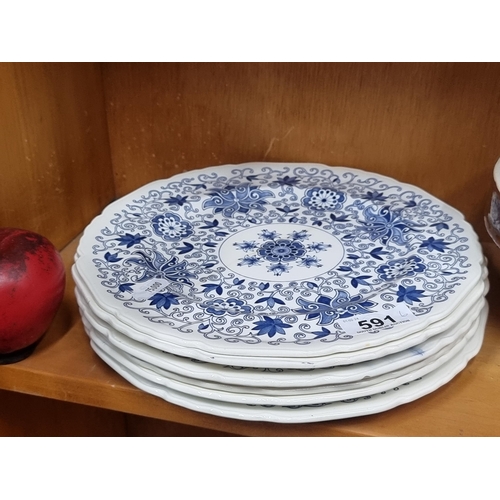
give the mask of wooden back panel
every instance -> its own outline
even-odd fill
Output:
[[[103,63],[1,63],[0,76],[0,226],[19,226],[42,233],[62,248],[116,195],[121,196],[152,180],[205,166],[252,161],[307,161],[355,167],[383,174],[417,185],[461,210],[484,238],[483,219],[492,186],[492,168],[500,152],[500,63]],[[101,78],[101,65],[104,75],[104,89]]]
[[[114,196],[114,190],[104,105],[101,71],[99,64],[0,63],[0,226],[20,227],[40,233],[47,237],[60,249],[80,232],[85,226]]]
[[[354,167],[387,175],[419,186],[462,211],[483,237],[483,215],[492,185],[492,168],[500,153],[500,64],[466,63],[223,63],[186,64],[170,63],[106,63],[103,67],[110,140],[117,194],[123,195],[151,180],[167,177],[176,173],[212,165],[259,161],[313,162]]]

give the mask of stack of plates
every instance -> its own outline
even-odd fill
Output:
[[[488,310],[485,298],[488,288],[486,265],[476,234],[459,212],[418,188],[383,176],[353,169],[310,164],[253,163],[209,168],[153,182],[111,204],[86,227],[76,254],[73,269],[77,299],[92,348],[107,363],[132,384],[167,401],[202,412],[231,418],[288,423],[322,421],[377,413],[414,400],[437,389],[459,373],[481,348]]]

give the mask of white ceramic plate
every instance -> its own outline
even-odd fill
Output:
[[[248,368],[204,362],[171,354],[135,341],[121,334],[97,318],[90,309],[78,290],[75,290],[82,317],[91,328],[103,336],[118,351],[126,353],[143,362],[152,370],[158,369],[160,374],[165,370],[193,379],[221,384],[258,388],[261,393],[267,388],[286,390],[304,388],[310,391],[312,387],[351,383],[370,379],[420,363],[453,344],[463,335],[471,329],[485,303],[484,297],[473,306],[465,317],[451,328],[413,347],[372,360],[354,364],[307,370],[288,369]]]
[[[161,374],[148,368],[136,358],[117,350],[87,324],[87,332],[93,342],[93,346],[106,354],[132,372],[150,381],[178,391],[187,394],[208,399],[242,404],[273,405],[285,406],[292,405],[305,405],[327,403],[349,399],[365,397],[375,393],[389,390],[432,372],[461,352],[465,345],[473,336],[478,334],[478,329],[481,324],[484,329],[484,321],[476,320],[468,332],[460,337],[458,341],[429,358],[404,369],[377,377],[353,383],[324,386],[310,390],[308,388],[288,391],[276,390],[259,391],[257,387],[247,389],[243,387],[224,384],[209,383],[181,376],[165,370]],[[487,306],[482,313],[481,318],[487,316]]]
[[[182,347],[152,336],[147,335],[123,324],[114,316],[102,310],[91,295],[88,289],[79,277],[77,270],[73,266],[73,275],[79,294],[86,302],[86,307],[100,320],[118,332],[136,341],[158,350],[211,363],[253,368],[294,369],[324,368],[343,365],[350,365],[372,360],[413,347],[440,333],[444,332],[460,322],[467,322],[466,317],[470,314],[471,310],[488,291],[487,268],[483,268],[483,278],[465,299],[455,313],[442,320],[432,324],[424,330],[419,331],[395,341],[346,353],[340,352],[321,357],[301,359],[293,358],[250,357],[207,353],[201,349],[189,347]]]
[[[162,338],[175,345],[200,349],[217,355],[310,358],[362,349],[400,339],[445,318],[455,310],[480,279],[483,256],[476,234],[459,212],[420,189],[377,174],[354,169],[308,164],[249,163],[214,167],[175,176],[170,179],[153,182],[113,203],[87,227],[79,245],[76,267],[102,309],[116,316],[121,322],[138,331]]]
[[[138,375],[133,373],[94,346],[98,355],[115,370],[133,385],[168,402],[197,411],[223,417],[255,421],[263,421],[283,423],[302,423],[323,421],[354,417],[373,414],[389,410],[400,405],[414,401],[436,390],[454,378],[480,350],[482,343],[485,325],[482,325],[461,352],[434,371],[425,376],[388,391],[360,398],[328,403],[300,406],[245,405],[205,399],[185,394],[149,381]]]

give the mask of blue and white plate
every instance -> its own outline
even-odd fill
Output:
[[[136,344],[150,349],[150,353],[158,357],[158,363],[162,364],[164,356],[186,357],[212,365],[238,365],[238,369],[247,368],[269,370],[297,369],[302,373],[315,368],[322,369],[349,365],[357,367],[367,361],[373,361],[414,347],[428,340],[446,333],[453,329],[466,327],[478,315],[489,289],[488,268],[484,265],[481,279],[460,304],[455,314],[451,314],[410,335],[386,343],[348,352],[336,352],[313,358],[304,358],[237,356],[222,354],[213,354],[191,346],[187,347],[168,342],[160,335],[150,335],[140,332],[120,322],[118,318],[101,309],[73,266],[72,270],[76,288],[75,292],[81,310],[85,310],[97,324],[97,328],[105,329],[110,332],[113,340],[118,336],[122,341],[124,336]]]
[[[142,390],[172,403],[192,410],[223,417],[246,420],[285,423],[299,423],[316,422],[369,415],[389,410],[400,405],[414,401],[436,390],[454,378],[481,349],[488,312],[484,311],[476,331],[457,353],[437,368],[429,373],[395,387],[368,395],[337,401],[300,405],[271,405],[235,403],[214,399],[209,399],[180,391],[145,378],[119,362],[91,341],[92,347],[98,356],[133,385]]]
[[[216,355],[264,358],[289,358],[306,362],[335,353],[346,353],[403,339],[455,313],[481,279],[483,256],[476,234],[459,212],[420,189],[383,176],[354,169],[310,164],[251,163],[214,167],[175,176],[170,179],[153,182],[111,204],[86,229],[78,247],[75,268],[101,308],[138,333],[159,337],[180,348],[189,347]]]
[[[224,383],[217,383],[185,377],[167,370],[152,369],[148,364],[116,348],[84,319],[87,333],[95,346],[132,372],[154,383],[188,394],[212,400],[243,404],[272,405],[286,406],[325,403],[369,396],[375,393],[389,390],[428,374],[457,355],[477,331],[482,324],[478,319],[452,343],[431,356],[412,365],[385,374],[354,382],[314,387],[285,389],[277,388],[242,387]],[[482,314],[486,314],[487,308],[485,303]]]
[[[450,346],[455,344],[457,340],[470,331],[486,304],[486,300],[482,298],[469,308],[466,313],[447,329],[434,336],[431,328],[426,331],[429,338],[417,344],[402,344],[390,346],[392,354],[386,354],[378,348],[371,360],[355,362],[363,351],[357,351],[350,364],[338,364],[338,360],[334,359],[329,360],[335,365],[314,369],[292,369],[261,367],[245,367],[207,362],[174,354],[136,341],[114,329],[111,325],[96,315],[79,289],[76,289],[76,296],[86,331],[90,335],[89,330],[102,337],[117,351],[133,357],[138,364],[142,364],[161,374],[165,371],[194,380],[192,384],[203,385],[215,383],[235,387],[235,391],[254,391],[275,393],[278,389],[284,392],[292,391],[313,393],[327,386],[364,382],[369,383],[372,379],[404,370],[412,371],[416,364],[420,365]]]

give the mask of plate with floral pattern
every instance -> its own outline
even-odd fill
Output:
[[[101,309],[87,287],[82,281],[74,265],[72,271],[76,287],[75,291],[80,308],[87,311],[99,321],[99,328],[106,324],[107,331],[112,332],[113,337],[117,334],[128,338],[151,349],[150,353],[154,353],[160,358],[171,354],[211,364],[228,365],[237,365],[239,369],[247,368],[271,370],[296,369],[302,371],[317,368],[322,369],[347,365],[358,365],[363,362],[374,360],[414,347],[419,344],[454,327],[467,325],[470,318],[478,313],[478,309],[489,290],[488,271],[487,267],[483,264],[483,273],[479,282],[464,299],[459,305],[456,313],[431,324],[426,328],[412,334],[384,344],[366,347],[358,350],[347,352],[337,352],[313,358],[262,357],[252,356],[237,356],[222,354],[213,354],[191,346],[185,347],[167,341],[159,335],[149,335],[128,326],[119,321],[117,317]]]
[[[205,362],[192,358],[187,358],[156,349],[123,335],[95,315],[90,308],[88,303],[78,289],[75,292],[86,330],[91,329],[97,334],[105,338],[108,343],[120,352],[130,355],[140,363],[161,374],[165,370],[192,379],[198,380],[197,384],[214,383],[235,386],[242,390],[247,387],[254,391],[265,392],[269,389],[274,392],[279,389],[284,392],[291,390],[314,392],[316,387],[365,381],[369,381],[373,378],[410,367],[428,359],[454,343],[472,328],[486,302],[484,297],[468,310],[464,317],[458,319],[457,323],[448,329],[418,344],[378,358],[354,364],[333,366],[319,369],[292,369],[244,367]]]
[[[133,372],[98,348],[91,340],[92,347],[98,356],[131,384],[144,391],[171,403],[196,411],[222,417],[253,421],[262,421],[282,423],[303,423],[333,420],[376,414],[416,400],[438,389],[452,380],[480,350],[484,336],[487,314],[483,314],[480,327],[459,353],[430,373],[394,388],[367,396],[347,399],[340,401],[302,405],[286,405],[288,406],[242,404],[206,399],[181,392],[150,381]]]
[[[450,315],[480,279],[483,256],[476,234],[458,211],[416,187],[383,176],[354,169],[311,164],[251,163],[213,167],[183,174],[149,184],[111,204],[86,228],[79,245],[75,266],[101,307],[135,330],[164,337],[170,343],[225,355],[311,359],[331,353],[352,351],[402,338]]]
[[[95,346],[129,370],[152,382],[192,395],[216,400],[242,404],[275,405],[281,406],[326,403],[348,399],[368,396],[377,392],[386,391],[432,372],[460,352],[473,335],[477,334],[481,322],[477,318],[468,330],[460,335],[454,342],[428,358],[410,366],[385,374],[351,383],[334,384],[325,386],[287,389],[264,389],[203,381],[180,375],[167,370],[153,370],[145,363],[132,356],[117,349],[107,341],[105,337],[95,330],[84,320],[86,331]],[[487,305],[481,313],[486,314]]]

